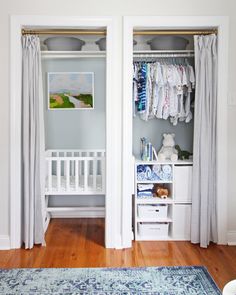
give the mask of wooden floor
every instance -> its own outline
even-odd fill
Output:
[[[199,265],[205,265],[210,273],[221,289],[229,280],[236,279],[236,247],[210,245],[209,249],[202,249],[197,245],[193,245],[188,242],[133,242],[133,247],[130,249],[117,250],[104,248],[104,223],[103,219],[55,219],[51,221],[46,237],[47,247],[36,246],[33,250],[24,250],[24,249],[5,251],[0,251],[0,268],[35,267],[118,267],[149,266]]]

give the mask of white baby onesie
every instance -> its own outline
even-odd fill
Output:
[[[163,86],[164,86],[163,82],[162,71],[161,66],[159,62],[158,62],[154,64],[153,73],[153,98],[152,111],[152,115],[155,116],[156,116],[158,108],[159,100],[160,100],[160,96],[163,96]]]
[[[173,66],[169,65],[164,66],[166,67],[165,71],[166,77],[165,96],[163,108],[163,113],[162,118],[166,120],[169,116],[170,112],[170,100],[171,90],[173,83],[172,67]]]
[[[176,116],[170,118],[171,123],[175,126],[178,122],[178,120],[182,121],[185,117],[184,102],[184,86],[188,85],[187,84],[187,80],[186,73],[183,66],[182,67],[181,65],[176,67],[177,70],[180,78],[177,85],[177,93],[178,107],[178,111]]]
[[[166,70],[165,65],[160,65],[161,69],[161,73],[163,82],[163,88],[162,86],[159,92],[158,90],[158,103],[157,108],[156,117],[162,119],[163,117],[163,109],[165,101],[166,91],[166,86],[167,82],[166,77]]]
[[[171,117],[175,117],[178,113],[178,95],[177,88],[181,83],[181,78],[179,73],[176,67],[173,64],[172,69],[173,83],[171,88],[170,97],[170,115]]]

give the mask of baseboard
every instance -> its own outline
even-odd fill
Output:
[[[228,231],[227,237],[228,245],[233,246],[235,246],[236,244],[236,231]]]
[[[105,218],[105,209],[103,208],[98,208],[92,207],[94,208],[89,208],[86,210],[83,208],[81,211],[80,208],[76,208],[74,209],[70,208],[70,210],[64,210],[60,211],[59,209],[57,212],[57,210],[50,212],[51,218]]]
[[[0,235],[0,250],[9,250],[10,248],[10,237],[7,235]]]

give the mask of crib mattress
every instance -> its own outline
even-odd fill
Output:
[[[84,185],[84,176],[80,176],[79,179],[78,188],[76,189],[75,181],[75,177],[73,176],[70,177],[70,184],[68,189],[67,186],[67,181],[65,176],[61,176],[61,183],[60,188],[58,188],[57,183],[57,176],[53,175],[52,176],[52,185],[49,189],[48,178],[46,179],[45,194],[60,194],[64,193],[65,194],[70,193],[81,194],[86,193],[99,194],[104,193],[102,190],[102,176],[100,175],[96,176],[96,187],[93,187],[93,175],[89,175],[87,181],[87,187],[85,190]]]

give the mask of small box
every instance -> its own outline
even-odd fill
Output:
[[[141,218],[158,218],[162,219],[167,218],[168,206],[167,204],[156,204],[154,205],[138,205],[138,217]]]
[[[140,236],[141,238],[142,236],[144,237],[146,236],[156,238],[167,238],[168,236],[169,223],[150,223],[140,222],[142,223],[138,223],[138,233]]]

